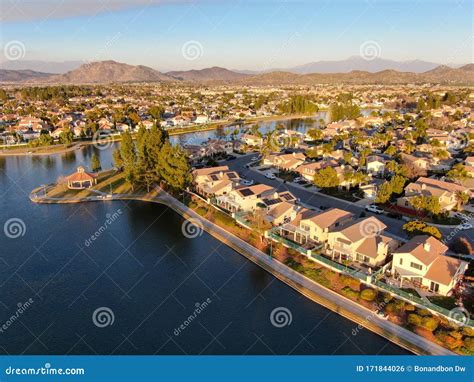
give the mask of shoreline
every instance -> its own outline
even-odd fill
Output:
[[[251,118],[240,123],[227,121],[223,122],[216,122],[201,128],[197,125],[181,128],[175,128],[167,131],[170,137],[175,136],[212,131],[222,127],[229,126],[248,125],[259,122],[264,122],[285,121],[295,119],[300,119],[315,118],[316,116],[301,115],[289,115],[262,117]],[[19,156],[42,156],[62,154],[82,149],[86,146],[93,145],[96,143],[92,140],[87,140],[74,143],[69,147],[59,147],[65,145],[56,145],[40,147],[35,153],[35,148],[26,147],[22,148],[8,150],[0,149],[0,157]],[[117,139],[109,139],[105,138],[100,140],[106,144],[121,142],[121,136],[117,136]],[[321,110],[317,112],[323,112],[327,110]],[[133,139],[136,138],[132,135]]]
[[[417,355],[458,355],[447,349],[389,321],[378,318],[373,311],[333,291],[318,284],[281,263],[270,258],[262,252],[214,223],[209,221],[162,190],[157,197],[150,197],[135,195],[117,195],[110,199],[101,199],[96,197],[76,199],[72,198],[68,199],[48,200],[31,197],[33,193],[42,188],[37,188],[30,193],[30,201],[40,204],[66,204],[99,201],[130,200],[162,204],[170,208],[185,219],[198,219],[202,224],[202,228],[212,236],[251,261],[312,301],[328,309],[357,324],[356,329],[360,330],[359,325],[377,334],[403,348]]]

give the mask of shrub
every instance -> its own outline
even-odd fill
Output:
[[[435,336],[438,340],[445,346],[452,350],[457,348],[463,345],[463,342],[459,339],[457,339],[451,336],[451,335],[444,331],[438,331]]]
[[[386,305],[385,311],[388,313],[396,313],[396,305],[394,303],[390,303]]]
[[[456,339],[462,339],[463,336],[461,332],[456,331],[452,331],[448,334],[450,334],[450,336]]]
[[[371,289],[364,289],[364,290],[360,292],[360,296],[363,300],[368,301],[373,301],[375,298],[377,294],[375,290]]]
[[[356,291],[347,286],[343,288],[341,292],[346,296],[353,299],[358,299],[359,295],[360,294]]]
[[[430,311],[426,309],[418,308],[417,310],[417,314],[424,317],[428,316],[432,316],[431,315]]]
[[[388,293],[383,293],[378,295],[383,298],[380,299],[385,303],[388,303],[393,300],[393,296]]]
[[[339,278],[342,284],[351,288],[355,290],[358,290],[360,287],[360,281],[349,276],[342,274],[340,274]]]
[[[463,332],[462,330],[463,335],[469,336],[470,337],[474,337],[474,328],[466,326],[464,327],[463,328]]]
[[[409,304],[405,306],[405,311],[407,311],[414,312],[416,308],[414,307],[416,306],[412,305]]]
[[[421,326],[426,329],[430,331],[434,331],[438,326],[439,324],[439,320],[434,317],[423,317],[422,320]]]
[[[418,315],[413,313],[411,314],[409,314],[407,320],[409,324],[416,326],[420,326],[422,322],[422,318]]]
[[[394,304],[395,304],[396,309],[398,312],[402,312],[406,310],[405,309],[406,303],[402,300],[395,300]]]
[[[322,269],[310,269],[304,268],[302,272],[304,275],[322,285],[326,287],[330,287],[330,283],[329,281],[324,274]]]
[[[466,337],[468,338],[465,338],[463,342],[464,342],[464,347],[470,352],[474,352],[474,338],[470,337]]]

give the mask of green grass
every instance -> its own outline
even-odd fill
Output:
[[[354,191],[349,190],[348,192],[346,189],[328,188],[324,188],[320,190],[322,193],[338,198],[353,202],[355,202],[359,200],[352,195]]]
[[[428,298],[432,303],[448,310],[450,310],[456,307],[457,306],[455,303],[455,299],[454,297],[436,296],[430,296],[432,297],[428,297]]]
[[[280,171],[278,174],[278,177],[283,180],[289,182],[291,182],[298,176],[293,173],[284,171]]]

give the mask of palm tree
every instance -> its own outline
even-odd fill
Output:
[[[464,166],[460,163],[458,163],[446,174],[448,178],[449,178],[462,184],[464,181],[470,177],[468,172]]]

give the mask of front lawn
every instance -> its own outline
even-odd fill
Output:
[[[299,176],[291,172],[284,171],[280,171],[277,176],[281,179],[288,182],[293,182],[294,179],[298,177]]]
[[[446,309],[449,310],[456,308],[458,306],[455,304],[455,300],[456,301],[454,297],[438,296],[431,296],[427,298],[434,304],[441,307]]]
[[[322,188],[320,192],[334,197],[352,202],[357,202],[359,199],[353,196],[353,191],[344,189],[332,188]]]

